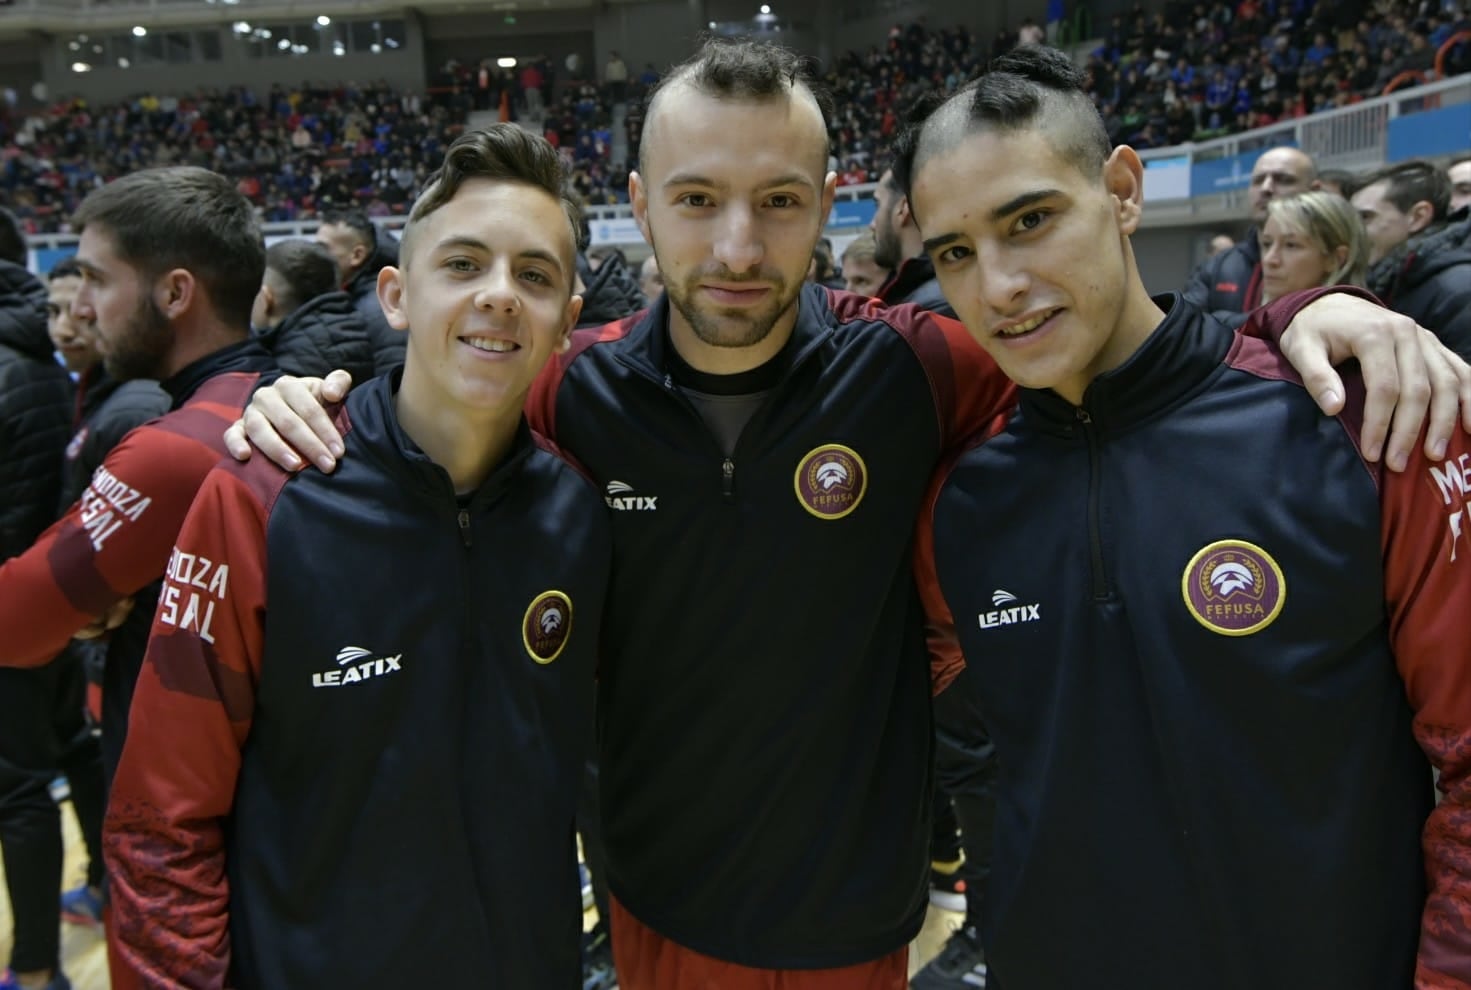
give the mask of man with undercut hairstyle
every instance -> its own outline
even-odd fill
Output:
[[[338,473],[283,472],[266,461],[221,466],[207,478],[179,534],[134,704],[133,726],[109,808],[106,839],[124,971],[112,986],[258,990],[395,989],[409,987],[571,988],[578,986],[581,918],[572,820],[592,727],[593,676],[610,551],[607,511],[595,487],[530,432],[522,414],[528,388],[551,354],[565,349],[582,301],[574,294],[576,206],[561,197],[562,170],[555,148],[513,124],[499,124],[458,137],[411,211],[399,260],[379,274],[379,296],[391,324],[409,337],[405,365],[356,392],[334,413],[350,454]]]
[[[330,252],[319,243],[303,239],[290,239],[277,242],[267,249],[265,276],[252,308],[252,325],[260,341],[275,357],[281,371],[295,375],[322,375],[335,368],[352,369],[356,381],[373,377],[374,355],[365,322],[346,293],[339,290],[338,268]]]
[[[350,297],[354,307],[363,318],[374,347],[374,374],[382,374],[403,361],[406,342],[402,333],[391,328],[380,305],[377,293],[378,274],[384,267],[397,264],[399,249],[391,236],[379,232],[375,224],[361,211],[330,212],[316,231],[315,240],[327,249],[337,264],[343,289]]]
[[[909,306],[891,307],[803,281],[834,196],[824,108],[799,56],[768,43],[713,40],[663,78],[650,103],[630,202],[665,278],[665,295],[640,315],[573,335],[571,348],[548,366],[532,390],[528,418],[589,469],[612,513],[614,563],[598,681],[600,778],[615,957],[623,990],[680,990],[710,986],[742,990],[902,990],[907,984],[907,945],[922,925],[927,899],[932,737],[930,687],[949,673],[929,667],[911,564],[912,529],[930,473],[951,443],[1010,408],[1014,392],[959,324]],[[260,400],[247,419],[265,454],[290,467],[308,459],[331,470],[342,440],[316,401],[325,384],[292,380]],[[1361,350],[1390,324],[1410,325],[1361,300],[1326,299],[1304,312],[1291,334],[1305,364],[1325,372],[1321,341],[1303,346],[1319,318],[1339,333],[1361,329],[1339,306],[1372,314],[1382,325],[1359,339]],[[229,439],[235,456],[250,456],[241,425]],[[339,395],[346,377],[333,375],[326,394]],[[1449,370],[1437,347],[1426,366]]]
[[[917,123],[895,162],[942,285],[972,335],[1021,388],[1018,405],[972,436],[935,478],[918,534],[917,572],[936,652],[965,660],[969,677],[954,682],[984,713],[1002,772],[984,931],[990,983],[1004,988],[1115,987],[1133,990],[1293,990],[1297,988],[1459,990],[1471,985],[1471,733],[1471,485],[1471,420],[1429,462],[1395,475],[1362,458],[1359,382],[1343,415],[1325,419],[1274,341],[1234,335],[1226,324],[1177,295],[1149,297],[1129,242],[1141,221],[1144,166],[1129,146],[1111,148],[1080,71],[1063,52],[1018,48]],[[1430,765],[1439,768],[1442,803],[1434,804]]]

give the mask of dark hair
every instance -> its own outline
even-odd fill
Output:
[[[1340,169],[1330,169],[1318,173],[1317,179],[1322,185],[1332,184],[1336,186],[1342,196],[1346,199],[1350,199],[1362,186],[1362,181],[1356,173]]]
[[[911,111],[904,130],[894,144],[892,170],[899,189],[909,197],[915,171],[921,163],[915,159],[925,127],[940,108],[958,100],[966,107],[969,131],[988,126],[1011,131],[1034,125],[1041,118],[1057,118],[1059,126],[1053,128],[1061,152],[1089,176],[1099,173],[1109,157],[1110,143],[1102,120],[1085,91],[1085,76],[1066,54],[1046,46],[1026,44],[992,61],[989,70],[967,83],[948,98],[932,93],[921,99]]]
[[[120,258],[152,279],[174,268],[188,270],[204,288],[217,316],[234,327],[248,326],[250,311],[263,279],[265,251],[252,204],[225,177],[200,167],[183,166],[142,170],[128,174],[88,194],[72,218],[78,233],[93,224],[105,230]]]
[[[663,92],[673,84],[688,83],[703,93],[725,99],[758,101],[787,96],[800,87],[808,90],[817,102],[826,129],[833,116],[833,104],[825,88],[816,82],[810,60],[786,48],[767,42],[709,36],[690,58],[672,67],[650,90],[645,102],[644,121],[652,119],[656,103]],[[646,143],[639,142],[639,168],[644,169]]]
[[[278,297],[282,312],[291,312],[318,296],[338,290],[340,286],[340,273],[334,258],[326,247],[314,241],[303,239],[291,239],[277,242],[266,250],[266,266],[268,274],[273,273],[278,277],[281,290]]]
[[[24,234],[15,215],[8,209],[0,208],[0,260],[8,261],[21,266],[26,266],[28,250]]]
[[[67,257],[57,262],[47,274],[47,282],[68,277],[82,277],[82,271],[80,266],[73,257]]]
[[[377,247],[377,228],[363,211],[349,210],[347,211],[330,211],[324,216],[322,223],[349,228],[361,244],[366,247],[369,257],[375,252]]]
[[[581,205],[567,194],[566,174],[557,150],[541,136],[531,134],[514,123],[497,123],[482,129],[468,131],[455,140],[447,150],[442,166],[432,174],[411,211],[408,223],[400,236],[401,255],[406,265],[411,252],[410,241],[415,227],[427,217],[451,201],[466,180],[483,179],[517,182],[542,190],[559,202],[568,221],[574,247],[579,240],[582,215]]]
[[[1410,160],[1385,167],[1373,173],[1363,180],[1360,190],[1381,182],[1385,183],[1385,196],[1401,213],[1408,213],[1417,202],[1426,201],[1432,205],[1434,221],[1443,220],[1449,211],[1451,187],[1447,173],[1433,164],[1420,160]]]

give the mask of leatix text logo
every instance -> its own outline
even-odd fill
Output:
[[[382,677],[401,670],[402,653],[389,656],[375,655],[372,651],[356,646],[348,646],[341,649],[336,656],[337,668],[313,674],[312,682],[314,688],[328,688],[344,686]]]
[[[1040,605],[1036,603],[1021,603],[1016,595],[1004,589],[995,589],[991,598],[993,610],[978,614],[978,620],[980,629],[990,629],[998,626],[1040,621]]]

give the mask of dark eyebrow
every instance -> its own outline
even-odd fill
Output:
[[[1044,189],[1021,194],[993,209],[988,218],[993,222],[999,221],[1036,203],[1061,194],[1061,190],[1051,189]],[[922,246],[923,252],[928,253],[959,239],[961,235],[957,233],[946,233],[925,240]]]
[[[1060,194],[1060,190],[1052,189],[1045,189],[1022,194],[1002,204],[991,211],[990,218],[994,223],[1033,204]]]

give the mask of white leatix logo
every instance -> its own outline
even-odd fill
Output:
[[[612,480],[605,487],[605,502],[610,508],[620,511],[657,511],[657,496],[639,495],[632,486],[622,481]]]
[[[389,656],[375,655],[372,651],[356,646],[346,646],[335,655],[338,668],[312,674],[313,688],[337,687],[382,677],[401,670],[402,653]]]
[[[1040,605],[1036,603],[1021,603],[1016,595],[1004,589],[997,589],[992,592],[991,602],[995,609],[977,614],[980,629],[989,629],[999,626],[1036,621],[1040,621]]]

